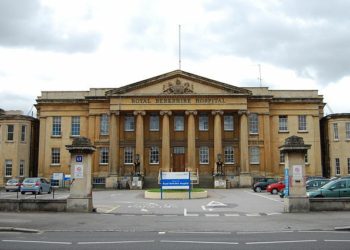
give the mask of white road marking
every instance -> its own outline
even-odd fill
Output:
[[[350,242],[350,240],[323,240],[326,242]]]
[[[254,193],[247,191],[243,191],[249,194],[257,196],[263,198],[276,202],[280,202],[279,203],[283,201],[280,200],[276,200],[274,199],[261,194]]]
[[[206,211],[206,209],[204,205],[201,206],[202,210]]]
[[[169,217],[175,217],[179,215],[174,214],[165,214],[162,216]]]
[[[237,214],[224,214],[225,216],[230,217],[237,217],[241,215]]]
[[[247,242],[244,244],[251,245],[268,244],[277,244],[294,243],[300,243],[313,242],[317,242],[317,240],[294,240],[292,241],[278,241],[262,242]]]
[[[199,214],[189,214],[188,215],[187,210],[188,209],[184,208],[184,216],[199,216]]]
[[[119,206],[114,207],[111,209],[106,211],[106,213],[110,213],[115,210],[119,208],[121,206],[117,205]]]
[[[289,230],[291,231],[262,231],[246,232],[237,232],[238,235],[243,234],[268,234],[272,233],[270,234],[283,233],[290,233],[294,231]]]
[[[265,213],[269,216],[274,215],[281,215],[283,213]]]
[[[164,240],[160,240],[160,242],[167,243],[181,243],[198,244],[221,244],[232,245],[236,245],[240,243],[236,242],[214,242],[198,241],[180,241]]]
[[[221,215],[217,214],[205,214],[205,216],[210,217],[217,217]]]
[[[246,216],[251,217],[262,216],[258,213],[253,213],[249,214],[246,214]]]
[[[220,234],[227,235],[232,233],[230,232],[218,232],[202,231],[197,231],[199,232],[191,231],[168,231],[168,233],[179,234]]]
[[[167,233],[165,232],[158,232],[159,235],[163,235]]]
[[[208,207],[225,207],[228,205],[220,202],[214,201],[212,201],[210,202],[205,206]]]
[[[19,240],[3,240],[1,241],[6,242],[23,243],[30,243],[47,244],[54,244],[69,245],[73,243],[71,242],[59,242],[43,241],[35,241]]]
[[[103,244],[117,244],[134,243],[152,243],[156,241],[154,240],[146,240],[144,241],[122,241],[106,242],[79,242],[76,244],[81,245],[86,245]]]

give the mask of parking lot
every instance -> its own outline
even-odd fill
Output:
[[[272,195],[266,192],[256,193],[250,189],[208,189],[208,198],[202,199],[180,200],[152,200],[144,199],[144,190],[97,190],[93,191],[93,205],[98,213],[116,214],[123,216],[205,216],[210,217],[225,216],[229,217],[240,216],[267,216],[278,215],[283,212],[283,200],[277,195]],[[15,199],[32,199],[66,199],[69,195],[69,190],[57,190],[50,194],[34,195],[30,193],[22,194],[14,192],[5,192],[3,189],[0,193],[0,198]]]

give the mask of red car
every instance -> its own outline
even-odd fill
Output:
[[[268,185],[266,190],[272,194],[277,194],[282,190],[285,188],[285,184],[284,183],[280,181],[280,182],[275,183]]]

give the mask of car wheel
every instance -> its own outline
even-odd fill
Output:
[[[41,194],[42,192],[42,188],[40,188],[38,192],[37,193],[37,194]]]
[[[6,192],[9,192],[9,190],[6,190]]]
[[[33,191],[32,194],[34,195],[38,192]]]
[[[21,194],[24,195],[26,193],[22,191]]]
[[[271,194],[277,194],[278,192],[278,190],[277,189],[273,189],[271,192]]]
[[[52,190],[52,188],[50,186],[48,193],[49,194],[51,194]]]
[[[261,192],[262,188],[261,190],[261,187],[256,187],[255,190],[257,192]]]

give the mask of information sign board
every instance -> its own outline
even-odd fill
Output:
[[[83,165],[81,164],[78,164],[74,165],[74,178],[83,178]]]

